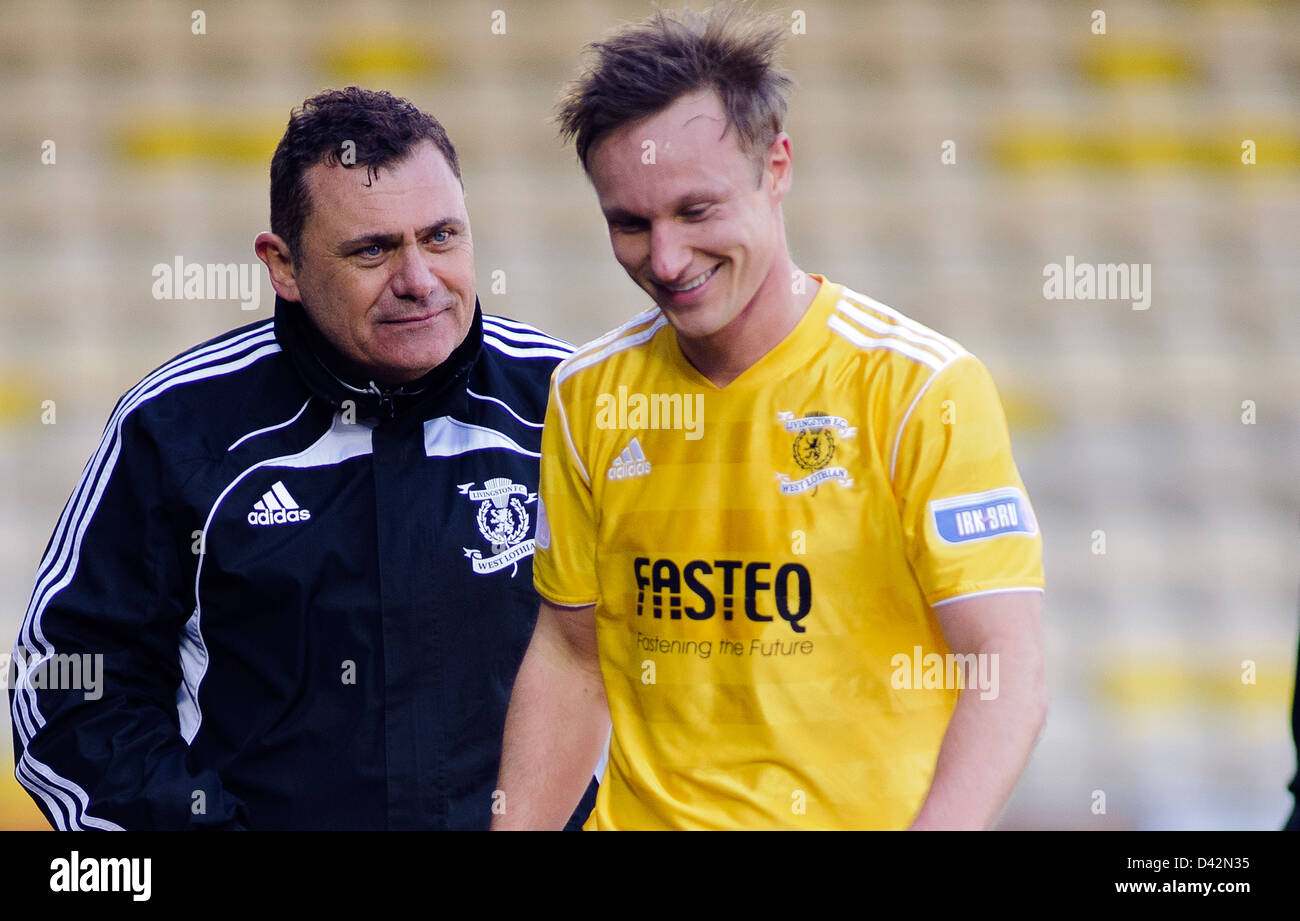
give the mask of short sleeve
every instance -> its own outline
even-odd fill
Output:
[[[903,526],[907,556],[928,604],[935,605],[967,595],[997,591],[1042,589],[1041,535],[1026,491],[1013,459],[1005,417],[991,375],[975,357],[966,355],[941,368],[919,390],[900,424],[890,472]]]
[[[578,606],[594,604],[599,596],[595,554],[596,542],[594,504],[589,476],[581,458],[560,393],[557,370],[554,376],[544,424],[540,470],[540,502],[533,570],[535,587],[544,598],[556,604]]]

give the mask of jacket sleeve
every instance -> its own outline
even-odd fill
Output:
[[[247,822],[242,803],[225,791],[215,770],[193,768],[178,724],[177,695],[181,682],[179,638],[193,605],[192,537],[167,499],[177,483],[177,470],[163,462],[159,443],[136,413],[123,414],[126,398],[119,404],[62,515],[40,565],[33,594],[14,648],[15,679],[10,690],[16,776],[57,830],[239,828]]]

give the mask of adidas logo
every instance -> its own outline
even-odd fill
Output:
[[[651,473],[652,467],[641,447],[638,440],[635,436],[626,448],[613,461],[607,472],[607,479],[616,480],[647,476]]]
[[[309,510],[301,508],[288,492],[283,483],[278,480],[254,506],[247,518],[248,524],[265,526],[310,520],[311,515]]]

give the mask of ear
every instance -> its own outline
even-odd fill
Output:
[[[784,132],[780,132],[764,154],[763,188],[771,196],[773,205],[780,204],[789,190],[792,180],[792,154],[789,136]]]
[[[286,300],[297,302],[301,300],[296,279],[295,271],[289,247],[281,236],[268,232],[262,232],[256,237],[254,245],[256,255],[268,268],[272,285],[277,294]]]

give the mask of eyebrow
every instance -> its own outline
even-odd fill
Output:
[[[349,252],[373,245],[392,246],[399,245],[403,237],[403,233],[374,233],[364,235],[347,240],[339,244],[337,248],[339,252]],[[450,229],[463,232],[466,224],[458,218],[447,217],[441,219],[426,227],[417,230],[415,235],[418,240],[444,229]]]

